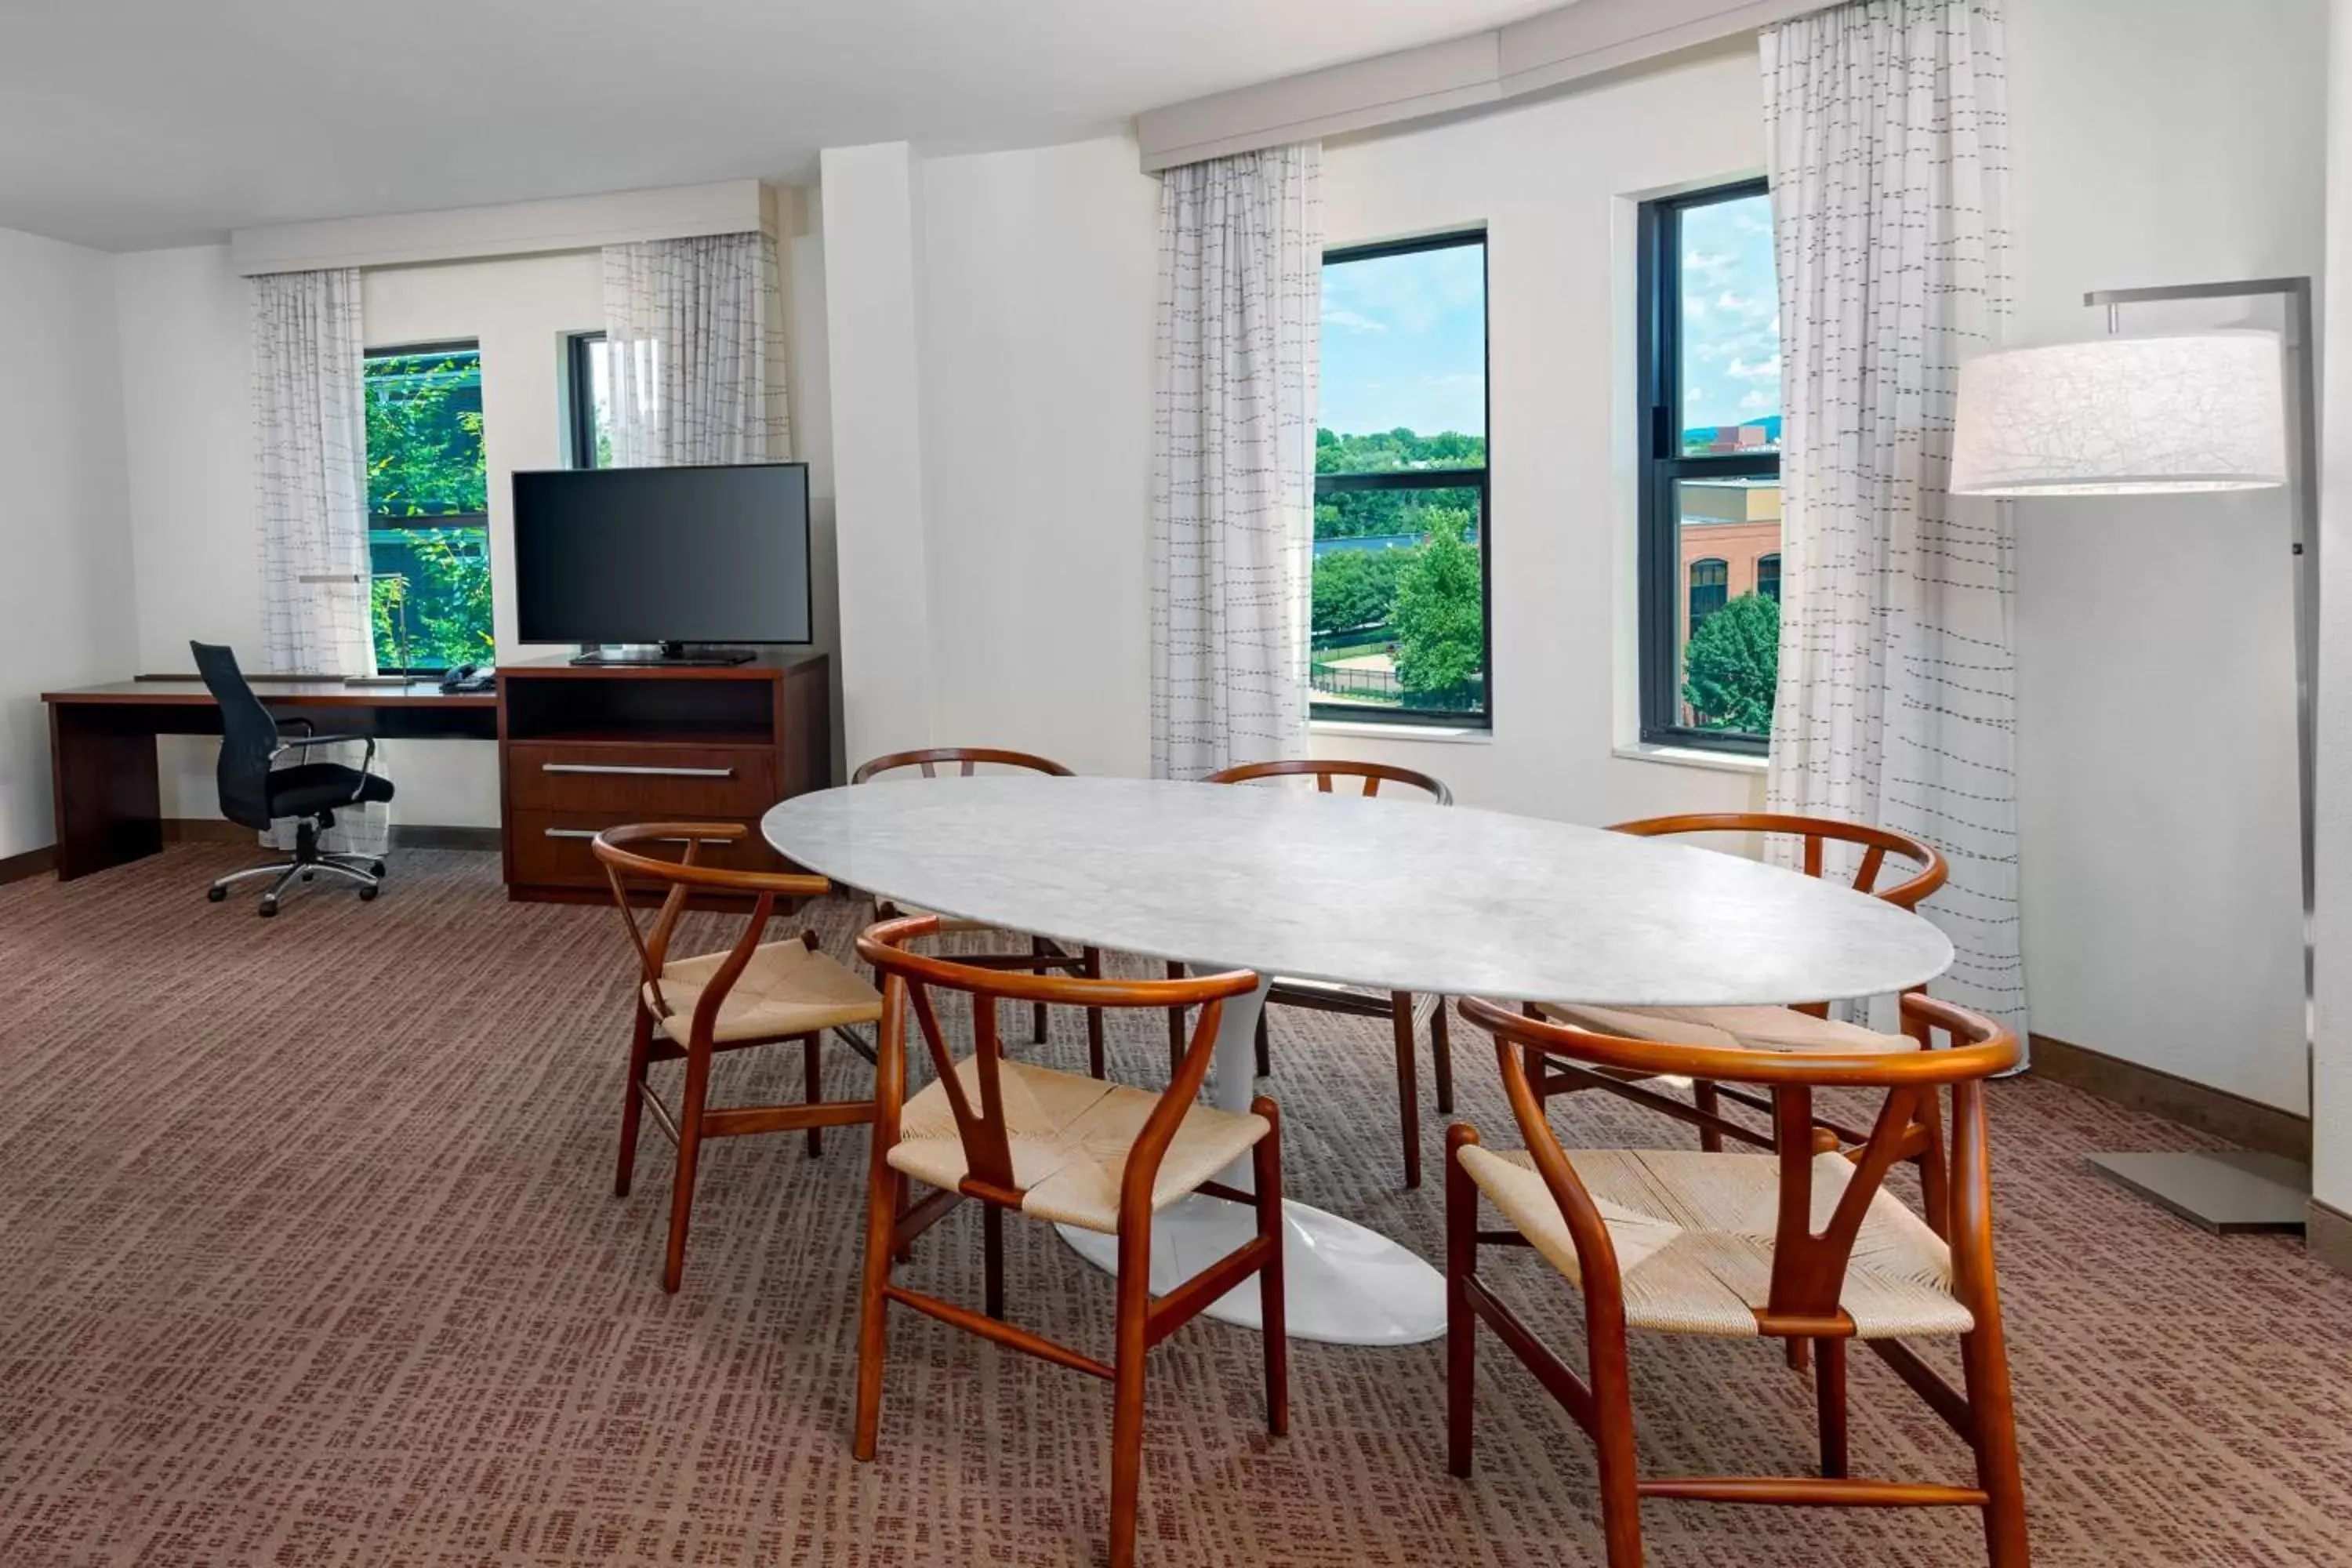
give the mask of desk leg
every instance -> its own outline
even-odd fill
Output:
[[[1289,1338],[1356,1345],[1402,1346],[1437,1339],[1446,1329],[1443,1275],[1410,1249],[1359,1224],[1298,1202],[1284,1202],[1286,1329]],[[1257,1234],[1252,1210],[1214,1197],[1196,1195],[1178,1200],[1153,1217],[1151,1290],[1162,1295]],[[1268,988],[1264,984],[1252,995],[1231,999],[1223,1008],[1208,1101],[1221,1109],[1244,1112],[1254,1094],[1255,1034]],[[1258,1284],[1253,1278],[1206,1309],[1207,1316],[1254,1330],[1260,1326]],[[1063,1239],[1084,1258],[1108,1272],[1116,1273],[1118,1239],[1075,1226],[1060,1226]],[[1246,1158],[1222,1173],[1224,1183],[1247,1190],[1255,1184]],[[1295,1148],[1285,1150],[1286,1163],[1297,1160]],[[1286,1187],[1292,1187],[1296,1172],[1286,1172]]]
[[[163,844],[156,735],[121,708],[52,702],[49,707],[58,880],[72,879],[159,852]]]

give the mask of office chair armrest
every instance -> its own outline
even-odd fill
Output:
[[[355,733],[335,733],[322,734],[310,733],[299,739],[283,742],[272,750],[272,758],[289,750],[300,749],[305,751],[313,746],[339,743],[364,742],[367,745],[369,758],[373,758],[376,742],[374,737]]]

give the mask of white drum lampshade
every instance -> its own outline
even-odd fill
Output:
[[[1961,365],[1949,490],[1955,494],[2008,497],[2229,490],[2281,486],[2288,478],[2281,345],[2278,334],[2257,330],[2117,337],[1990,353]]]

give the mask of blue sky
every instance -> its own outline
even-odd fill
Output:
[[[1683,333],[1684,427],[1692,428],[1751,422],[1780,412],[1779,322],[1768,196],[1759,195],[1685,209],[1681,216]]]
[[[1486,433],[1484,247],[1473,245],[1329,265],[1323,271],[1320,425],[1340,434],[1363,434],[1405,426],[1423,436],[1451,431],[1482,436]]]

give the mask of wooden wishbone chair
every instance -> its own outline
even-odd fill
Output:
[[[1417,1188],[1423,1179],[1415,1037],[1421,1013],[1428,1014],[1434,1081],[1439,1112],[1449,1115],[1454,1108],[1450,1042],[1444,997],[1419,998],[1408,992],[1378,993],[1312,980],[1277,976],[1270,986],[1266,1004],[1388,1020],[1391,1026],[1395,1054],[1406,1188]],[[1433,805],[1452,805],[1452,793],[1441,780],[1412,770],[1375,763],[1313,759],[1239,764],[1208,775],[1204,783],[1233,784],[1312,775],[1319,793],[1332,793],[1335,777],[1361,781],[1360,795],[1377,796],[1382,783],[1395,784],[1425,795]],[[1255,1071],[1261,1078],[1271,1074],[1267,1018],[1262,1011],[1257,1026]],[[1171,1063],[1181,1047],[1182,1014],[1171,1013],[1170,1045]],[[1183,973],[1185,965],[1171,960],[1167,972],[1173,977]]]
[[[1072,770],[1050,759],[1020,751],[982,747],[933,747],[890,753],[863,763],[851,776],[853,786],[894,772],[916,768],[923,778],[937,778],[939,763],[957,763],[959,776],[972,777],[978,765],[994,765],[1058,777],[1076,777]],[[958,962],[980,967],[1023,969],[1034,972],[1073,971],[1087,978],[1101,978],[1101,950],[1089,945],[1074,953],[1050,938],[1030,935],[1030,954],[960,955]],[[1103,1079],[1106,1071],[1103,1020],[1100,1009],[1089,1008],[1085,1016],[1091,1076]],[[982,921],[942,916],[938,929],[941,934],[990,932],[999,929]],[[877,921],[931,912],[900,906],[878,896],[875,900]],[[1032,1006],[1032,1032],[1040,1045],[1047,1042],[1049,1009],[1042,1003]]]
[[[680,1285],[700,1142],[709,1138],[804,1129],[811,1158],[821,1152],[821,1128],[872,1121],[872,1101],[824,1101],[819,1048],[823,1032],[834,1028],[856,1047],[845,1027],[879,1020],[882,998],[859,976],[819,950],[814,931],[777,942],[761,942],[778,900],[819,897],[830,889],[823,877],[722,868],[695,863],[701,844],[739,840],[747,831],[740,823],[697,822],[616,826],[596,835],[591,848],[603,864],[638,960],[640,971],[623,1112],[614,1194],[625,1198],[631,1189],[641,1109],[651,1108],[656,1124],[677,1147],[662,1288],[674,1293]],[[801,1104],[710,1108],[707,1094],[716,1054],[794,1039],[803,1048],[805,1099]],[[752,910],[740,937],[727,952],[676,959],[668,951],[689,895],[698,891],[751,898]],[[681,1058],[687,1063],[680,1098],[674,1110],[647,1083],[650,1064]],[[630,897],[633,885],[665,889],[649,930],[642,926]],[[677,860],[640,852],[641,847],[674,843],[685,847]]]
[[[937,928],[936,915],[880,923],[859,937],[858,952],[885,980],[862,1287],[855,1458],[870,1461],[876,1455],[888,1304],[898,1303],[1006,1346],[1112,1383],[1110,1563],[1132,1564],[1140,1481],[1146,1352],[1199,1312],[1254,1275],[1259,1282],[1268,1429],[1280,1436],[1287,1423],[1278,1117],[1273,1100],[1259,1097],[1246,1116],[1198,1104],[1224,1001],[1254,990],[1258,977],[1244,971],[1173,981],[1119,981],[1025,973],[913,952],[908,944]],[[1108,1363],[1003,1321],[1002,1217],[1007,1210],[1118,1237],[1115,1356]],[[1004,1056],[996,1026],[998,999],[1129,1010],[1198,1005],[1202,1016],[1173,1081],[1158,1094],[1021,1062]],[[1150,1296],[1151,1223],[1159,1208],[1194,1192],[1252,1206],[1257,1234],[1155,1301]],[[892,1266],[925,1230],[965,1197],[983,1205],[984,1312],[895,1284]],[[968,997],[973,1048],[958,1062],[934,1002],[939,992]],[[918,1023],[938,1076],[911,1100],[905,1099],[908,1017]],[[1253,1159],[1254,1194],[1221,1184],[1217,1174],[1245,1154]],[[910,1204],[910,1181],[935,1190]]]
[[[2017,1062],[2016,1039],[1993,1021],[1914,992],[1900,1000],[1904,1026],[1923,1046],[1940,1029],[1949,1048],[1792,1054],[1615,1036],[1535,1018],[1481,998],[1460,1003],[1465,1019],[1491,1034],[1525,1153],[1489,1152],[1471,1126],[1452,1126],[1447,1142],[1449,1468],[1471,1474],[1475,1326],[1489,1326],[1596,1443],[1609,1568],[1643,1563],[1640,1505],[1644,1499],[1847,1506],[1948,1505],[1980,1509],[1991,1568],[2025,1568],[2029,1558],[2012,1401],[1993,1258],[1984,1079]],[[1820,1477],[1642,1477],[1638,1470],[1626,1344],[1628,1329],[1816,1342]],[[1637,1077],[1675,1075],[1768,1089],[1780,1137],[1773,1153],[1562,1149],[1532,1082],[1543,1060],[1560,1057]],[[1849,1474],[1845,1346],[1860,1338],[1974,1450],[1972,1487],[1855,1479]],[[1477,1272],[1481,1245],[1530,1246],[1582,1294],[1588,1363],[1581,1378],[1537,1339]],[[1894,1163],[1922,1152],[1919,1128],[1940,1122],[1947,1090],[1952,1128],[1948,1152],[1935,1151],[1950,1208],[1942,1235],[1882,1184]],[[1818,1146],[1811,1090],[1827,1086],[1885,1090],[1867,1141],[1849,1153]],[[1965,1387],[1956,1390],[1904,1341],[1957,1336]],[[1504,1214],[1508,1229],[1480,1228],[1481,1194]]]
[[[1552,1019],[1607,1033],[1695,1044],[1788,1052],[1909,1051],[1914,1042],[1905,1034],[1885,1034],[1828,1017],[1826,1004],[1813,1003],[1796,1006],[1597,1007],[1556,1004],[1538,1004],[1535,1011]],[[1611,831],[1648,837],[1696,834],[1783,835],[1801,839],[1803,874],[1823,877],[1826,843],[1852,845],[1861,851],[1852,885],[1857,889],[1909,910],[1945,884],[1948,864],[1937,848],[1909,836],[1833,818],[1783,814],[1727,813],[1673,816],[1621,823]],[[1722,1114],[1726,1100],[1760,1113],[1770,1122],[1774,1107],[1768,1098],[1696,1079],[1689,1106],[1621,1075],[1562,1062],[1530,1078],[1539,1102],[1557,1093],[1597,1087],[1698,1127],[1702,1148],[1718,1152],[1726,1140],[1770,1148],[1777,1134],[1758,1131]],[[1826,1121],[1820,1123],[1851,1144],[1866,1136],[1860,1129]],[[1880,889],[1891,856],[1910,865],[1907,874]]]

